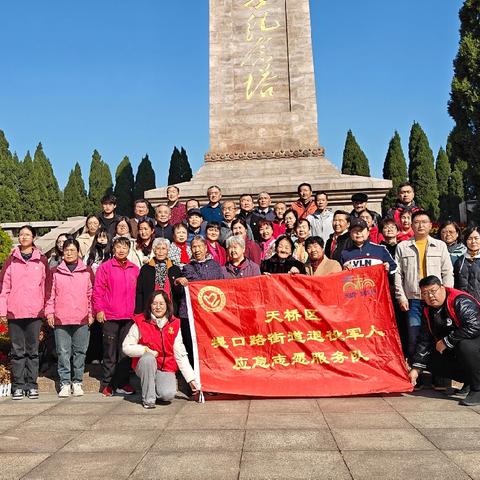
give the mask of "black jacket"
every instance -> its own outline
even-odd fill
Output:
[[[443,339],[448,349],[453,349],[462,340],[475,338],[480,335],[480,306],[474,299],[460,291],[448,288],[447,291],[447,298],[443,305],[440,309],[428,308],[422,320],[421,333],[417,344],[415,353],[413,357],[412,366],[423,369],[427,368],[428,362],[431,355],[435,350],[435,345],[437,341]],[[450,314],[447,307],[449,295],[455,295],[453,302],[453,315]]]
[[[467,292],[479,301],[480,301],[480,258],[471,259],[463,255],[456,261],[454,266],[455,288]]]
[[[300,272],[302,274],[306,274],[305,265],[291,256],[286,259],[280,259],[276,253],[271,258],[262,261],[261,266],[261,273],[265,272],[273,274],[285,274],[289,272],[292,267],[296,267]]]
[[[337,238],[334,252],[331,254],[331,247],[333,238],[333,234],[331,234],[325,245],[325,255],[329,258],[337,261],[341,264],[341,254],[344,249],[349,247],[353,244],[350,239],[350,235],[348,231]]]

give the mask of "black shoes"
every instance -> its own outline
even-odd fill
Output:
[[[459,402],[460,405],[469,406],[475,406],[480,405],[480,391],[475,391],[471,390],[465,398]]]
[[[26,394],[29,399],[37,399],[39,398],[39,394],[38,389],[34,388],[33,388],[26,390]]]
[[[24,393],[23,389],[16,389],[13,391],[12,398],[14,400],[19,400],[24,398]]]

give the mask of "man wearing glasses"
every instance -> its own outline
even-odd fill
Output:
[[[433,374],[470,384],[470,391],[464,400],[459,401],[461,405],[471,406],[480,405],[480,305],[477,300],[465,292],[444,286],[438,277],[431,275],[422,279],[419,283],[422,299],[425,305],[421,331],[411,363],[410,378],[414,386],[420,373],[423,369],[427,369]]]
[[[431,218],[427,212],[421,210],[412,214],[412,226],[414,233],[414,237],[398,244],[395,256],[395,261],[398,266],[394,279],[395,287],[395,297],[402,311],[407,312],[408,318],[408,358],[411,359],[415,351],[418,336],[420,331],[422,314],[422,308],[419,281],[428,276],[436,275],[446,287],[453,287],[454,283],[453,268],[446,244],[440,240],[434,239],[429,235],[432,227]]]

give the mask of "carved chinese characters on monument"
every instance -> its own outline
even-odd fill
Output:
[[[256,95],[262,98],[274,96],[275,80],[279,77],[273,73],[275,60],[270,48],[274,32],[281,27],[281,23],[269,9],[269,0],[250,0],[246,1],[242,0],[244,8],[248,9],[250,14],[245,25],[245,39],[248,44],[248,52],[244,55],[241,66],[250,67],[244,83],[245,87],[245,97],[248,102]]]

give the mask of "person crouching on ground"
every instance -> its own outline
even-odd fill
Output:
[[[147,303],[144,313],[133,316],[135,322],[131,327],[122,345],[124,354],[133,358],[132,365],[141,382],[143,408],[150,409],[155,408],[156,399],[169,402],[175,397],[177,386],[175,372],[179,369],[194,393],[198,390],[194,380],[195,376],[188,357],[182,338],[179,319],[174,317],[172,304],[166,292],[162,290],[153,293]]]
[[[461,400],[459,404],[469,406],[480,405],[480,303],[474,298],[465,292],[444,286],[438,277],[431,275],[424,278],[419,282],[421,297],[425,304],[420,335],[411,364],[412,368],[409,373],[411,381],[414,387],[422,370],[426,369],[434,375],[449,378],[470,384],[470,391],[465,399]]]

